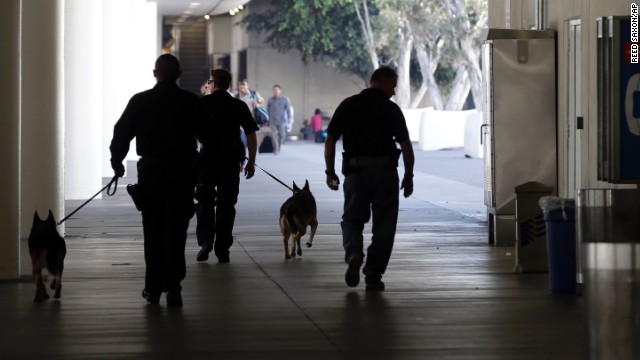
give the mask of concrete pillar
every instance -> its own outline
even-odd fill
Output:
[[[103,22],[109,30],[103,32],[104,57],[103,78],[104,92],[103,115],[103,137],[102,141],[103,151],[102,167],[104,176],[111,177],[113,173],[109,163],[110,155],[108,149],[113,133],[113,126],[121,115],[131,96],[154,86],[155,82],[153,75],[154,62],[161,49],[157,49],[158,39],[158,24],[157,3],[142,0],[124,0],[120,1],[104,1],[103,8]],[[134,142],[126,159],[131,160],[137,159]]]
[[[102,103],[103,99],[102,84],[102,33],[103,29],[102,0],[65,0],[64,44],[65,102],[65,156],[64,169],[65,199],[75,199],[86,200],[95,194],[102,186]],[[112,176],[111,172],[105,176]]]
[[[119,1],[103,1],[103,25],[109,31],[103,31],[103,69],[102,73],[103,95],[103,117],[102,162],[102,172],[105,177],[114,176],[109,162],[110,154],[108,149],[113,133],[113,126],[122,113],[132,93],[129,86],[131,74],[130,59],[135,55],[131,53],[132,45],[130,24],[134,21],[132,15],[132,0],[123,0]],[[130,148],[135,150],[135,145]]]
[[[57,221],[63,217],[64,211],[63,186],[64,120],[64,87],[63,50],[64,0],[22,0],[21,97],[21,221],[20,235],[23,240],[28,236],[34,211],[38,211],[41,216],[45,216],[51,209]]]
[[[19,231],[20,217],[20,56],[20,0],[5,0],[0,3],[0,41],[3,45],[3,54],[0,58],[0,107],[2,111],[0,115],[0,165],[3,174],[0,178],[0,239],[0,280],[15,279],[19,277],[19,269],[20,249],[19,245],[20,235]]]

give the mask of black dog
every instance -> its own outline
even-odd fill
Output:
[[[50,285],[51,289],[55,289],[54,298],[59,299],[61,294],[61,278],[64,266],[64,260],[66,253],[66,247],[64,239],[59,235],[56,229],[56,223],[50,209],[46,221],[41,220],[36,211],[34,215],[31,231],[28,240],[28,245],[32,263],[32,274],[36,283],[36,291],[34,301],[38,302],[49,298],[43,282],[42,274],[42,270],[45,269],[54,277]]]

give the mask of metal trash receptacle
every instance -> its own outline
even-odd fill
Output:
[[[527,182],[515,187],[516,199],[516,230],[515,271],[521,273],[548,272],[547,257],[547,242],[545,224],[542,211],[538,204],[541,197],[549,195],[553,193],[553,187],[539,182]]]
[[[539,204],[543,211],[547,236],[547,243],[549,274],[549,289],[554,293],[576,293],[576,244],[575,217],[575,201],[572,199],[564,199],[553,196],[547,196],[540,199]]]

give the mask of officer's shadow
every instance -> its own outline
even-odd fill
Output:
[[[396,315],[393,309],[388,304],[384,292],[368,291],[364,293],[353,291],[346,294],[341,321],[341,325],[337,339],[338,345],[348,358],[366,358],[370,355],[375,355],[376,358],[385,358],[385,353],[391,354],[397,346],[397,332]]]

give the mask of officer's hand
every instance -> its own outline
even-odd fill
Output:
[[[249,179],[253,177],[255,172],[255,164],[250,162],[247,162],[246,166],[244,168],[244,172],[246,179]]]
[[[403,194],[405,198],[409,197],[413,192],[413,176],[411,175],[405,175],[402,181],[400,189],[404,189],[404,190]]]
[[[327,174],[326,181],[328,187],[332,190],[338,190],[340,182],[338,177],[337,174],[333,173],[334,174]]]
[[[114,174],[115,176],[119,177],[123,177],[125,173],[125,169],[123,164],[121,163],[113,166]]]

